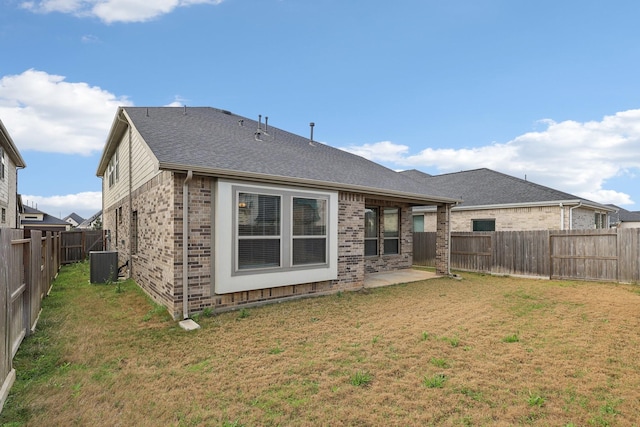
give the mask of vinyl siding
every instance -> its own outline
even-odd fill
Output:
[[[134,191],[143,185],[158,173],[159,169],[157,160],[137,131],[133,128],[131,134],[132,139],[131,148],[131,159],[134,166],[132,170],[132,191]],[[117,150],[119,158],[119,178],[112,187],[109,187],[109,173],[108,167],[103,178],[103,191],[104,199],[103,204],[105,209],[118,202],[128,195],[129,189],[129,132],[125,132],[118,145]]]
[[[17,189],[16,174],[17,170],[15,164],[5,151],[5,164],[6,166],[4,179],[0,180],[0,207],[6,209],[6,220],[4,223],[0,223],[0,227],[16,228],[17,207],[16,205]]]

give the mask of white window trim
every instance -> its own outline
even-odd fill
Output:
[[[338,192],[317,191],[294,187],[255,185],[250,183],[227,180],[218,180],[216,184],[214,222],[215,261],[214,276],[216,294],[221,294],[324,281],[337,279],[338,241]],[[263,269],[235,271],[236,262],[234,218],[237,210],[233,203],[236,198],[235,193],[239,187],[243,192],[252,191],[264,194],[277,194],[286,193],[287,197],[291,195],[310,198],[322,198],[327,200],[328,221],[327,226],[327,264],[313,265],[291,266],[291,250],[282,254],[281,260],[288,259],[287,264],[280,268],[267,268]],[[293,225],[283,222],[281,228],[291,229]],[[287,243],[292,246],[292,241]]]

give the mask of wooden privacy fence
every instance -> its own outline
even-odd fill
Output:
[[[540,276],[556,279],[571,279],[640,283],[640,229],[607,229],[605,230],[519,231],[457,233],[451,233],[450,252],[451,257],[450,264],[452,269],[501,274]],[[414,265],[435,266],[435,233],[414,233]]]
[[[61,250],[62,264],[77,262],[85,260],[87,258],[90,251],[102,251],[104,248],[104,230],[70,230],[61,233]]]
[[[41,301],[48,292],[60,266],[60,233],[17,230],[2,228],[0,232],[0,253],[1,257],[0,272],[0,412],[15,377],[15,372],[12,366],[12,360],[24,338],[34,330],[40,313]]]

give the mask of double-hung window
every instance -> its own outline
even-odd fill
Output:
[[[374,207],[365,207],[365,256],[374,256],[378,255],[378,232],[379,228],[378,221],[378,209]]]
[[[216,196],[216,238],[215,293],[223,293],[312,282],[337,279],[337,235],[338,205],[336,192],[318,191],[288,187],[254,185],[231,181],[218,180]]]
[[[242,270],[277,267],[281,267],[281,243],[282,239],[281,232],[281,196],[255,193],[238,192],[237,215],[237,233],[237,269]]]
[[[399,241],[400,235],[399,231],[400,227],[400,213],[398,208],[384,208],[383,212],[384,230],[384,254],[400,254],[400,246]]]
[[[109,187],[112,187],[119,179],[119,155],[117,150],[112,157],[108,165],[108,175]]]
[[[325,264],[327,260],[327,199],[321,199],[297,197],[293,197],[292,202],[292,207],[293,211],[292,220],[293,229],[292,236],[292,264],[295,266],[314,264]]]
[[[365,207],[365,256],[377,256],[382,248],[382,255],[392,255],[400,253],[400,208],[388,208]],[[379,229],[382,222],[382,230]],[[381,211],[382,218],[379,217]],[[381,238],[381,232],[383,237]]]
[[[5,173],[6,168],[5,157],[5,153],[4,149],[0,147],[0,179],[3,180],[5,179]]]

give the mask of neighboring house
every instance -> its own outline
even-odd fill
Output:
[[[67,222],[69,224],[74,228],[79,226],[84,220],[84,219],[74,212],[63,218],[63,221]]]
[[[614,205],[607,205],[617,210],[615,213],[611,214],[611,224],[617,228],[640,228],[640,211],[629,211]]]
[[[461,199],[464,201],[451,209],[451,232],[489,231],[589,229],[609,227],[609,214],[616,210],[612,207],[594,202],[525,180],[488,169],[483,168],[474,170],[432,176],[416,170],[405,171],[400,173],[423,184],[441,189],[452,197]],[[435,208],[426,206],[413,209],[415,231],[435,231],[436,225]]]
[[[27,230],[54,231],[65,231],[70,229],[71,225],[63,220],[43,212],[35,208],[27,206],[23,206],[22,211],[20,215],[21,227]]]
[[[102,210],[101,210],[96,213],[87,219],[85,220],[76,227],[79,229],[101,229],[102,227]]]
[[[103,227],[106,231],[109,249],[118,251],[121,265],[127,262],[130,274],[142,288],[176,318],[208,308],[227,309],[246,304],[362,288],[366,274],[412,267],[412,206],[438,205],[443,219],[438,235],[441,248],[437,271],[448,274],[448,260],[444,252],[448,250],[447,213],[455,199],[438,192],[428,192],[414,181],[382,166],[355,155],[270,126],[260,119],[255,121],[215,108],[121,107],[116,114],[97,171],[103,182]]]
[[[17,184],[17,173],[18,169],[26,167],[25,163],[4,125],[0,119],[0,227],[15,228],[19,228],[19,218]]]

